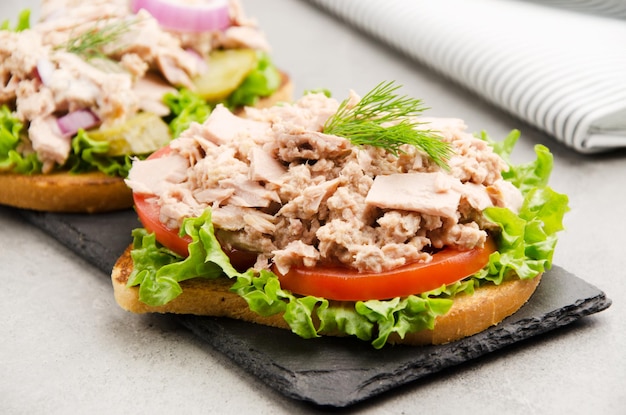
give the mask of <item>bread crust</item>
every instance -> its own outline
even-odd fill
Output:
[[[487,284],[475,290],[472,295],[462,294],[455,297],[453,305],[447,314],[436,318],[434,330],[424,330],[419,332],[407,334],[404,339],[400,339],[395,333],[389,338],[388,343],[399,343],[412,345],[443,344],[464,338],[481,332],[492,326],[499,324],[502,320],[518,311],[531,297],[540,282],[542,276],[541,274],[531,279],[512,279],[499,285]]]
[[[127,281],[133,269],[133,263],[130,254],[130,245],[115,264],[111,276],[115,300],[125,310],[136,313],[157,313],[190,314],[232,318],[279,328],[290,329],[280,314],[264,317],[250,310],[245,300],[229,290],[234,281],[225,278],[220,278],[212,280],[194,279],[181,282],[182,294],[164,306],[153,307],[139,301],[138,296],[138,287],[127,287]],[[425,330],[407,334],[403,339],[394,333],[387,341],[393,344],[420,345],[448,343],[480,332],[500,322],[506,317],[515,313],[525,304],[535,291],[541,279],[541,274],[534,278],[525,280],[516,279],[505,282],[500,285],[486,285],[475,290],[473,295],[462,294],[456,297],[448,314],[436,317],[434,330]],[[335,333],[323,333],[327,335],[338,335]]]
[[[133,204],[132,193],[125,183],[123,178],[110,176],[100,172],[94,172],[75,174],[67,172],[57,172],[49,174],[35,174],[31,175],[0,172],[0,204],[19,208],[39,211],[73,213],[98,213],[131,208]],[[290,101],[293,93],[293,85],[289,75],[281,73],[281,86],[273,95],[260,99],[256,106],[260,108],[268,107],[282,101]]]
[[[59,173],[26,175],[13,173],[0,173],[0,204],[27,209],[52,212],[83,213],[92,213],[110,211],[132,207],[132,193],[122,178],[109,176],[100,172],[73,174],[66,172]]]

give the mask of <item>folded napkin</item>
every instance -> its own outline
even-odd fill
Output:
[[[608,6],[589,13],[598,2],[579,1],[579,9],[558,7],[558,1],[552,0],[549,6],[531,1],[499,0],[307,0],[460,84],[497,106],[535,126],[582,153],[594,153],[626,146],[626,20],[619,18],[626,16],[626,11],[622,1],[604,0]]]

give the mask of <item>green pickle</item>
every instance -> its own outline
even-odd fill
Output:
[[[171,136],[168,126],[160,117],[153,113],[147,112],[141,112],[126,121],[125,123],[111,127],[102,129],[88,131],[88,135],[91,139],[99,141],[107,141],[111,144],[107,155],[112,156],[119,156],[127,154],[134,154],[139,155],[151,153],[163,147],[171,141]]]
[[[204,73],[193,79],[194,84],[196,88],[196,93],[208,102],[217,102],[222,101],[230,95],[257,66],[257,55],[255,51],[251,49],[230,49],[226,50],[216,50],[211,52],[207,60],[208,69]]]

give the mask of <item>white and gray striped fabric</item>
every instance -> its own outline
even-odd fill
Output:
[[[498,0],[307,0],[473,91],[492,103],[544,131],[582,153],[594,153],[626,146],[626,18],[626,2],[614,0],[577,0],[567,8],[559,7],[557,0],[543,4],[532,1]]]

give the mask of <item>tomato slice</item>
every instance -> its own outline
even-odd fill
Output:
[[[159,220],[160,208],[148,195],[138,194],[133,195],[135,205],[135,209],[139,217],[140,221],[149,232],[154,233],[157,240],[161,244],[179,255],[184,257],[188,256],[188,245],[191,241],[190,236],[181,237],[178,233],[180,229],[171,229],[167,227]]]
[[[181,256],[186,258],[189,254],[188,249],[188,245],[192,240],[190,236],[179,236],[179,229],[171,229],[166,226],[159,220],[160,214],[160,208],[156,202],[152,195],[133,192],[134,205],[140,221],[147,230],[155,234],[156,240],[164,246]],[[256,253],[248,252],[237,250],[225,251],[229,257],[232,264],[237,270],[244,271],[253,265],[256,260]],[[170,153],[171,149],[168,145],[151,154],[148,158],[151,159],[162,157]]]
[[[413,263],[380,273],[362,273],[351,269],[335,267],[292,267],[285,275],[273,270],[279,278],[282,288],[300,295],[311,295],[339,301],[353,301],[375,299],[380,300],[417,294],[439,288],[444,284],[451,284],[477,272],[487,264],[490,254],[496,250],[496,244],[489,237],[483,247],[465,251],[447,248],[433,254],[430,263]],[[160,208],[150,195],[133,193],[135,208],[141,222],[148,231],[153,232],[160,243],[183,257],[188,256],[188,245],[191,241],[190,236],[180,237],[178,229],[170,229],[159,220]],[[257,254],[241,251],[227,252],[235,268],[242,271],[253,264]],[[148,158],[157,158],[166,155],[171,151],[167,145],[153,154]]]
[[[140,221],[148,231],[154,233],[157,240],[164,246],[181,256],[188,257],[188,245],[191,241],[190,236],[182,237],[178,235],[179,229],[171,229],[166,226],[159,220],[160,212],[160,208],[151,195],[133,192],[134,205]],[[171,150],[169,146],[165,146],[149,156],[148,159],[155,159],[169,154]]]
[[[417,294],[439,288],[444,284],[451,284],[475,273],[484,267],[488,263],[489,255],[497,249],[493,240],[489,238],[483,247],[471,250],[463,251],[447,248],[432,255],[432,261],[425,263],[417,262],[379,273],[363,273],[345,268],[331,267],[293,267],[285,274],[281,274],[274,269],[279,278],[282,288],[301,295],[311,295],[339,301],[354,301],[376,299],[380,300]]]

